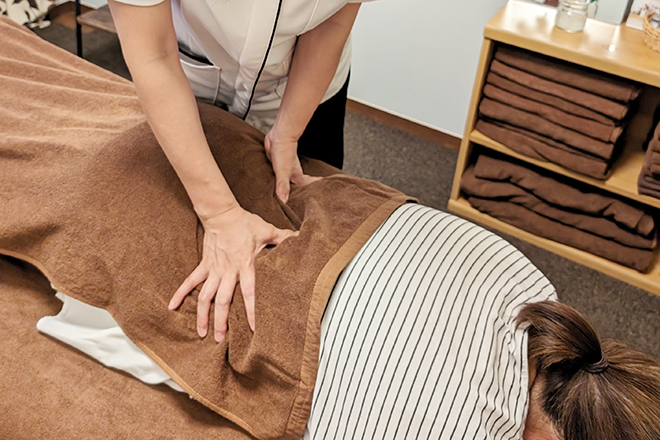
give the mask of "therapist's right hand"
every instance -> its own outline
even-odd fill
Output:
[[[204,337],[208,334],[211,303],[215,300],[214,325],[214,339],[219,342],[223,340],[228,328],[229,309],[237,282],[240,283],[247,313],[248,322],[253,332],[255,325],[255,273],[254,262],[257,254],[266,246],[279,244],[288,238],[298,234],[294,231],[279,229],[237,205],[229,210],[202,222],[204,229],[203,253],[201,262],[176,291],[168,306],[171,311],[178,308],[185,298],[194,288],[203,283],[198,299],[197,314],[197,329],[200,337]]]

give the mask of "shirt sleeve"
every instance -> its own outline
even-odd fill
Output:
[[[126,4],[138,6],[153,6],[164,2],[166,0],[113,0],[115,1]]]

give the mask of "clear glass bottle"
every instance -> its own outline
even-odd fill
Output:
[[[569,32],[579,32],[583,30],[588,16],[594,16],[596,4],[594,0],[560,0],[557,10],[555,25],[562,30]]]

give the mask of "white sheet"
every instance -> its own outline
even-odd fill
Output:
[[[96,359],[105,366],[125,371],[146,383],[154,385],[163,383],[178,391],[184,390],[170,378],[168,374],[164,371],[126,336],[117,323],[107,311],[88,305],[59,292],[55,295],[64,303],[59,315],[44,317],[38,321],[37,326],[38,330],[71,346]]]

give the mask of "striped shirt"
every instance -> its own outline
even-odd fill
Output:
[[[385,222],[345,269],[337,282],[323,318],[320,359],[312,410],[304,439],[521,439],[528,404],[527,334],[523,329],[516,329],[515,317],[524,303],[556,298],[554,288],[533,264],[508,242],[476,225],[449,214],[418,205],[403,205]]]
[[[533,264],[508,242],[478,226],[455,216],[415,204],[408,204],[397,209],[380,227],[341,274],[334,288],[322,320],[319,366],[311,413],[303,440],[342,439],[449,439],[491,440],[521,439],[528,403],[527,333],[515,326],[515,318],[521,306],[527,303],[556,298],[554,288]],[[113,322],[109,327],[87,326],[73,315],[73,299],[64,296],[65,306],[59,316],[43,318],[38,325],[40,330],[77,348],[107,365],[124,370],[149,383],[161,376],[164,383],[170,378],[155,363],[126,337],[107,312],[81,303],[76,305],[77,314],[104,313]],[[113,333],[112,341],[106,337],[111,329]]]

